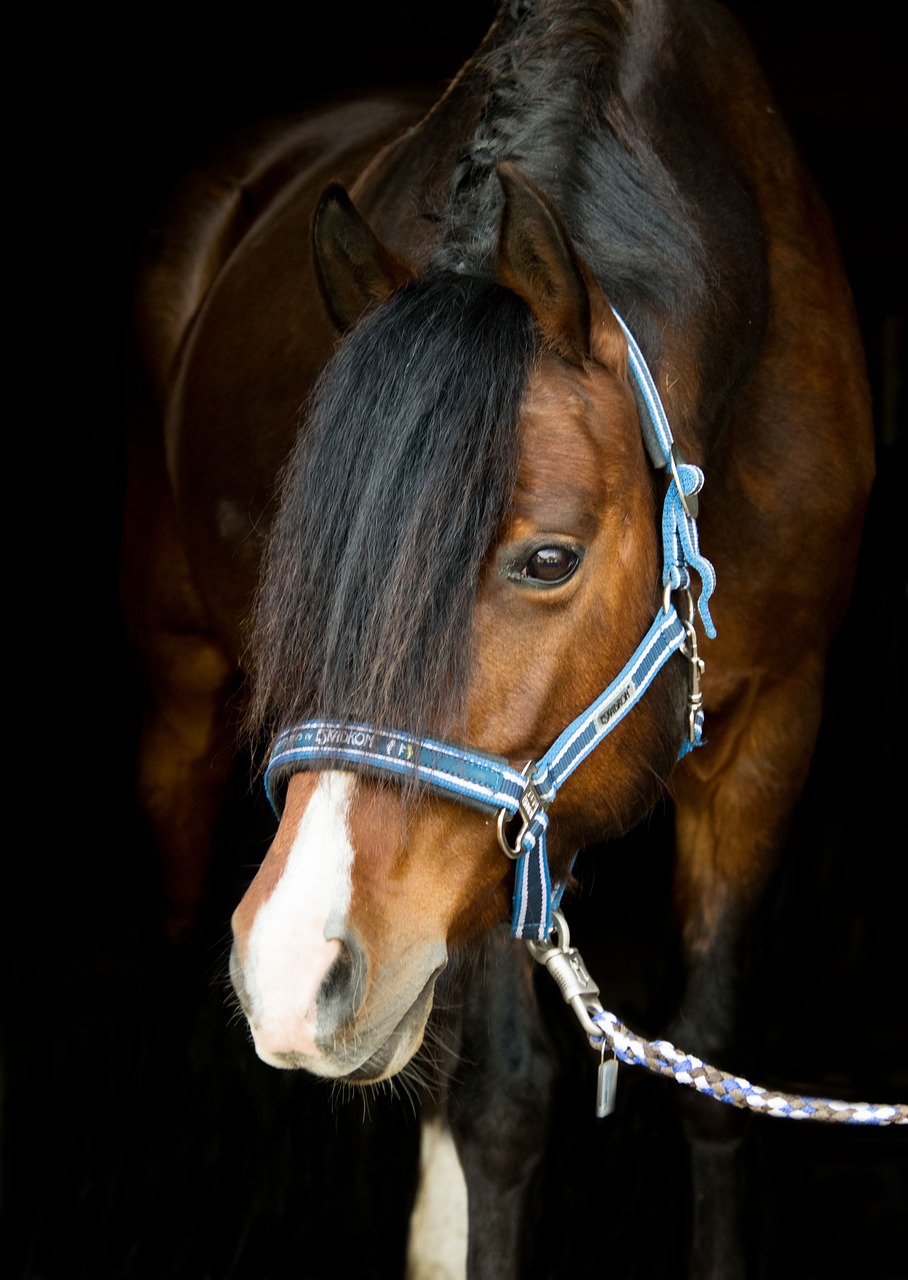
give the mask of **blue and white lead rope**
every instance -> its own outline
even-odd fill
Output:
[[[704,1063],[694,1055],[684,1053],[666,1040],[647,1041],[633,1033],[609,1011],[599,1010],[589,1015],[601,1028],[602,1038],[589,1036],[592,1047],[611,1050],[622,1062],[644,1067],[719,1101],[774,1117],[880,1126],[908,1124],[908,1104],[876,1104],[797,1095],[763,1087]]]

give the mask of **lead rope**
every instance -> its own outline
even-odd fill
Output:
[[[644,1067],[721,1102],[774,1117],[879,1126],[908,1124],[908,1105],[854,1102],[800,1095],[752,1084],[746,1079],[721,1070],[661,1039],[650,1042],[635,1034],[612,1013],[604,1009],[598,999],[599,991],[576,948],[571,947],[568,925],[561,911],[555,911],[552,937],[545,942],[526,941],[532,957],[548,970],[601,1058],[597,1082],[596,1115],[601,1118],[614,1111],[618,1061]]]

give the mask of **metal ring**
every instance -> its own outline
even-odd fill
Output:
[[[505,824],[513,818],[519,817],[517,813],[511,813],[503,808],[498,812],[497,823],[497,831],[499,843],[503,851],[510,859],[515,860],[520,857],[522,850],[519,844],[513,848],[509,843],[505,831]]]
[[[669,612],[672,602],[671,597],[676,591],[683,596],[686,603],[686,618],[678,611],[679,620],[686,627],[691,624],[695,616],[695,607],[692,593],[689,587],[681,587],[675,588],[670,581],[665,584],[663,595],[663,609],[665,613]]]

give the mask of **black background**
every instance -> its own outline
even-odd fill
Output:
[[[10,687],[26,706],[11,800],[16,829],[4,902],[2,1225],[6,1274],[34,1280],[92,1277],[271,1278],[399,1275],[418,1128],[406,1098],[341,1099],[320,1083],[265,1068],[231,1014],[224,979],[229,912],[267,842],[268,816],[238,800],[215,874],[200,948],[177,958],[159,944],[155,872],[131,803],[131,764],[142,699],[120,633],[115,584],[130,359],[129,289],[142,235],[169,186],[237,126],[349,89],[404,81],[445,82],[475,46],[489,22],[492,5],[472,0],[443,13],[403,0],[381,6],[341,0],[325,9],[259,4],[248,11],[160,6],[78,16],[14,47],[33,80],[17,123],[26,145],[14,166],[17,217],[10,254],[28,279],[17,334],[36,364],[11,373],[28,402],[11,416],[26,461],[10,497],[33,513],[22,533],[8,529],[10,597],[26,602],[15,614]],[[905,95],[896,18],[885,4],[831,16],[826,5],[736,4],[836,220],[864,334],[875,407],[878,467],[853,606],[831,656],[828,707],[810,780],[754,941],[756,969],[749,1005],[763,1083],[868,1101],[908,1100],[904,942],[904,439],[899,415],[905,287]],[[622,1070],[619,1113],[603,1124],[592,1120],[592,1065],[567,1013],[544,987],[540,991],[564,1074],[528,1239],[527,1276],[661,1276],[677,1270],[690,1208],[670,1084]],[[907,1151],[903,1132],[754,1121],[747,1160],[748,1257],[753,1276],[904,1277]],[[604,1003],[646,1035],[664,1030],[675,972],[667,925],[668,830],[658,814],[645,830],[580,862],[584,893],[572,909],[573,931],[603,988]]]

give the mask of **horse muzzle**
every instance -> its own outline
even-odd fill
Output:
[[[263,982],[253,967],[248,973],[241,962],[239,949],[235,942],[230,959],[231,980],[248,1022],[258,1056],[269,1065],[284,1069],[303,1069],[318,1076],[366,1084],[387,1078],[401,1070],[420,1048],[432,1006],[436,981],[448,958],[444,946],[428,946],[395,972],[383,972],[379,982],[370,982],[365,954],[354,938],[328,941],[309,958],[323,971],[317,983],[297,969],[299,981]],[[296,966],[288,966],[288,977]]]

